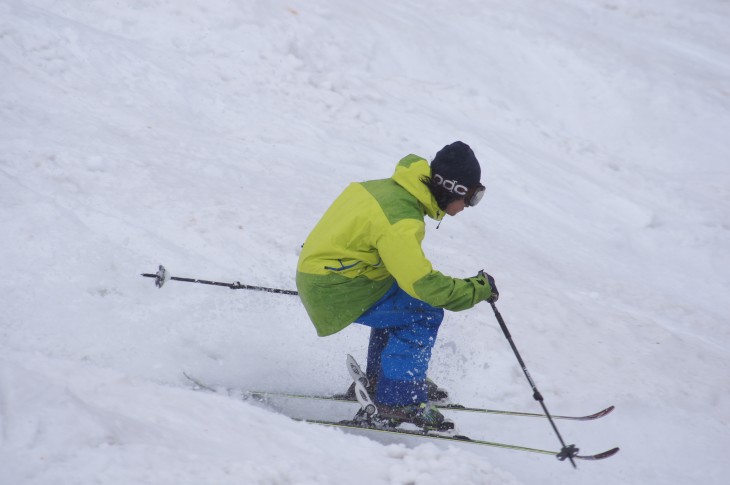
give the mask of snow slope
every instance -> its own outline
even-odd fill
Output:
[[[142,1],[0,0],[0,305],[0,483],[249,483],[253,484],[326,483],[548,483],[725,483],[730,442],[730,331],[727,326],[730,261],[730,37],[726,34],[730,5],[719,0],[644,0],[478,1],[326,2]],[[621,445],[621,454],[605,462],[582,464],[577,472],[547,456],[350,434],[291,421],[274,411],[335,414],[343,409],[269,408],[187,389],[183,369],[222,386],[330,393],[346,387],[345,353],[363,360],[368,330],[355,326],[327,339],[317,338],[297,298],[171,282],[160,291],[140,275],[164,263],[173,275],[291,288],[299,246],[322,212],[349,181],[388,177],[399,157],[412,152],[428,157],[456,138],[471,144],[482,163],[487,194],[481,205],[428,230],[424,248],[438,270],[467,277],[483,267],[496,277],[502,296],[498,305],[551,411],[584,414],[615,403],[616,413],[596,423],[558,423],[565,438],[588,453]],[[540,410],[488,306],[446,316],[429,373],[459,402],[475,406]],[[454,415],[461,432],[475,437],[553,449],[557,441],[545,421]]]

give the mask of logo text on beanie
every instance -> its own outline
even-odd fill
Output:
[[[446,190],[457,194],[463,196],[467,195],[468,188],[465,186],[460,184],[455,180],[450,180],[444,179],[440,174],[434,174],[433,177],[436,182],[436,184],[442,187]]]

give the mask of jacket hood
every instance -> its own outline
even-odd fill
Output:
[[[431,176],[431,169],[427,160],[416,155],[410,154],[399,161],[392,178],[397,183],[415,197],[419,202],[428,216],[433,219],[439,221],[443,218],[445,214],[439,207],[435,199],[428,188],[423,182],[423,178]]]

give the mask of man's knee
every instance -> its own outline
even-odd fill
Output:
[[[445,313],[442,308],[430,307],[426,313],[425,311],[426,317],[426,321],[432,326],[439,326],[442,322],[444,318]]]

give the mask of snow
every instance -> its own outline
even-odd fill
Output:
[[[725,483],[730,445],[730,301],[730,150],[726,141],[730,122],[730,5],[719,0],[496,1],[310,2],[0,0],[0,339],[0,484],[172,483],[300,484]],[[285,414],[325,417],[349,412],[349,407],[279,403],[268,406],[189,389],[183,370],[222,387],[331,393],[347,387],[346,353],[364,361],[368,330],[354,325],[334,336],[318,339],[296,297],[171,282],[160,290],[140,275],[164,264],[173,275],[292,289],[299,246],[326,207],[350,181],[388,177],[398,159],[411,152],[429,157],[456,138],[471,144],[481,162],[487,193],[480,206],[428,227],[425,249],[435,266],[449,275],[468,276],[483,268],[496,277],[501,295],[498,306],[551,412],[588,414],[615,403],[614,414],[591,423],[557,422],[563,436],[587,454],[619,445],[622,452],[608,460],[571,467],[544,455],[340,431],[290,420]],[[463,405],[540,411],[489,306],[446,315],[429,373]],[[452,414],[460,431],[473,437],[549,449],[560,447],[545,420]]]

